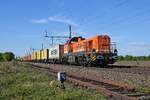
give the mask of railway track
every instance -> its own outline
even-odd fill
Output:
[[[119,72],[124,73],[139,74],[146,75],[150,75],[150,67],[141,67],[127,66],[112,65],[109,65],[105,67],[87,67],[88,69],[92,69],[102,71],[106,71]],[[77,66],[80,68],[82,68],[82,66]],[[72,67],[71,65],[70,67]]]
[[[145,75],[150,75],[150,68],[148,67],[140,67],[126,66],[113,65],[109,65],[105,67],[86,67],[86,68],[94,70],[105,71],[117,72],[126,73],[137,74],[143,75],[147,76]],[[56,64],[54,65],[61,66],[68,66],[74,68],[83,68],[83,66],[70,65],[66,65]]]
[[[150,68],[148,67],[138,67],[124,66],[118,66],[112,65],[114,66],[110,65],[105,68],[97,68],[91,67],[88,69],[93,69],[103,71],[107,71],[118,72],[125,73],[138,74],[146,75],[150,75]]]
[[[86,77],[81,77],[77,75],[72,74],[68,73],[70,74],[67,73],[68,79],[68,81],[78,86],[81,86],[94,89],[109,96],[111,98],[109,99],[116,100],[148,100],[149,97],[150,99],[150,94],[146,94],[138,93],[133,89],[135,88],[126,85],[114,83],[109,81],[105,81],[100,79],[94,79],[94,76],[93,79],[90,79]],[[57,72],[58,72],[57,70],[46,67],[44,67],[40,65],[36,64],[27,63],[24,65],[30,66],[30,67],[45,71],[47,71],[49,75],[57,76]]]

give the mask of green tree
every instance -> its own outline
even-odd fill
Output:
[[[150,59],[150,55],[146,58],[148,58],[149,61]]]
[[[3,53],[0,53],[0,61],[3,61]]]
[[[125,60],[133,60],[133,56],[129,55],[126,55],[125,58]]]
[[[133,56],[132,60],[135,61],[137,61],[137,57],[135,56]]]
[[[124,56],[120,55],[119,57],[118,55],[118,60],[124,60]]]
[[[10,61],[14,59],[15,57],[15,55],[11,52],[5,52],[3,55],[4,62],[5,61]]]
[[[118,55],[118,60],[123,60],[134,61],[138,61],[136,60],[140,61],[143,61],[150,60],[150,55],[148,56],[136,56],[128,55],[124,56],[120,55],[119,57]]]

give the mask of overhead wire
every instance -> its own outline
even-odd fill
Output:
[[[150,12],[150,9],[148,9],[148,10],[140,12],[138,11],[136,14],[127,16],[128,17],[121,17],[120,19],[116,19],[115,22],[113,17],[113,22],[110,23],[102,27],[101,29],[108,28],[108,27],[113,25],[116,24],[126,21],[127,23],[129,19],[130,21],[131,19],[139,17],[144,15]],[[125,1],[127,2],[124,2],[120,3],[120,7],[124,4],[122,3],[126,3],[126,4],[130,2]],[[115,6],[114,5],[114,7],[115,7]],[[138,21],[138,20],[137,19],[137,21]]]

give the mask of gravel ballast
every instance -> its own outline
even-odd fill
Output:
[[[150,87],[150,75],[139,74],[131,73],[117,71],[115,68],[115,71],[111,70],[110,72],[110,70],[106,70],[106,68],[96,68],[90,67],[86,68],[88,67],[77,66],[69,65],[71,66],[67,65],[49,64],[40,64],[46,67],[49,67],[56,70],[61,71],[65,71],[69,74],[80,75],[82,77],[96,78],[103,79],[111,80],[123,83],[128,84],[135,87],[144,86],[148,87],[149,85]],[[117,70],[121,70],[121,69],[119,69]],[[123,70],[125,69],[122,69],[122,71]]]

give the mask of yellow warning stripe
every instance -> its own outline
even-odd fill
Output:
[[[93,56],[91,60],[94,61],[96,60],[96,56]]]

